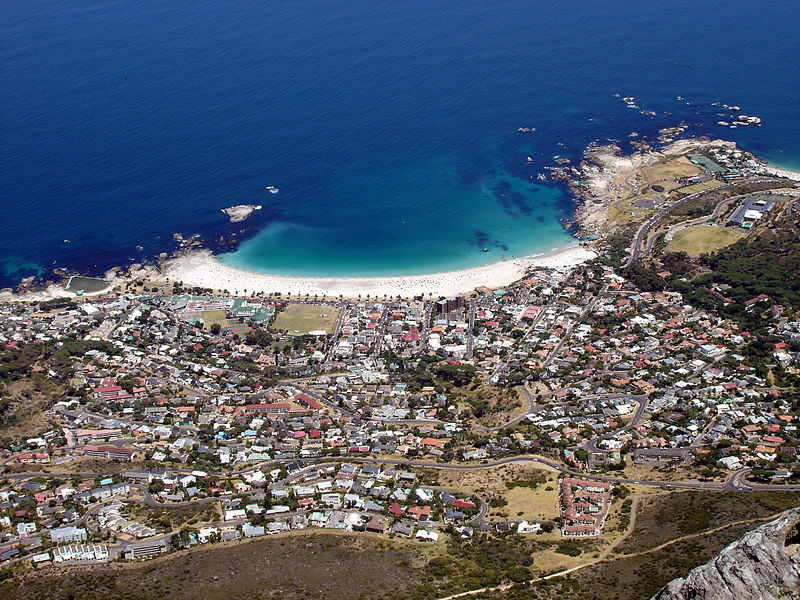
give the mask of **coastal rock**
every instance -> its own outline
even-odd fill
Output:
[[[756,529],[723,549],[717,557],[708,563],[692,570],[686,577],[672,581],[654,596],[652,600],[687,600],[691,599],[714,600],[787,600],[800,598],[800,552],[797,547],[800,542],[800,508],[796,508],[785,515]]]
[[[230,218],[230,222],[241,222],[247,219],[255,210],[258,210],[262,207],[249,204],[243,204],[229,207],[221,210]]]
[[[591,144],[585,152],[578,169],[574,167],[550,167],[552,179],[566,181],[574,195],[578,204],[574,220],[579,237],[602,237],[613,230],[613,224],[608,224],[609,207],[630,194],[631,188],[626,179],[642,168],[651,165],[664,158],[708,147],[721,147],[736,144],[719,140],[711,141],[704,138],[691,138],[671,143],[656,150],[647,143],[632,142],[637,152],[626,156],[622,155],[620,146],[613,143],[605,145]],[[683,125],[673,129],[676,133]]]

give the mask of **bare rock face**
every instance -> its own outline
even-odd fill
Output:
[[[723,549],[717,557],[708,563],[694,569],[684,578],[673,580],[651,600],[800,600],[800,508],[796,508],[785,515],[756,529]]]
[[[262,206],[258,206],[249,204],[245,205],[238,205],[222,209],[222,212],[228,216],[232,223],[245,221],[255,210],[260,210]]]

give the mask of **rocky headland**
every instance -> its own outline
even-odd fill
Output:
[[[640,170],[669,158],[706,147],[727,145],[736,146],[733,142],[718,140],[712,141],[705,138],[696,138],[673,141],[671,137],[659,138],[671,142],[657,150],[646,144],[637,144],[637,151],[627,156],[623,155],[620,146],[613,144],[590,146],[584,153],[583,159],[578,167],[555,167],[551,169],[553,179],[565,181],[575,197],[578,204],[572,223],[580,238],[601,238],[609,234],[609,208],[615,203],[639,191],[633,181]]]

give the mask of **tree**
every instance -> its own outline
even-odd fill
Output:
[[[459,387],[466,387],[471,383],[475,376],[476,368],[471,365],[446,365],[439,368],[436,372],[436,376],[443,380],[448,381]]]

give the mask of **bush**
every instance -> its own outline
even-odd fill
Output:
[[[579,556],[582,552],[575,542],[571,541],[561,541],[555,551],[562,554],[573,557]]]

